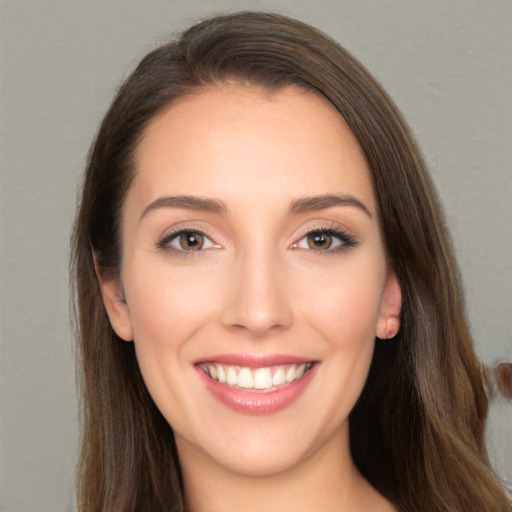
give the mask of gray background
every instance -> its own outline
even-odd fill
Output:
[[[395,0],[353,1],[336,0],[296,1],[122,1],[5,1],[1,4],[2,34],[1,73],[1,322],[0,429],[1,464],[0,509],[4,511],[71,511],[78,431],[73,349],[68,310],[68,242],[79,178],[90,142],[117,86],[145,53],[188,24],[211,13],[251,8],[277,11],[302,19],[326,31],[352,51],[382,82],[403,111],[422,146],[445,207],[467,290],[467,305],[478,354],[488,364],[512,355],[510,336],[512,329],[512,229],[512,158],[511,37],[512,5],[511,1]],[[488,433],[491,455],[500,474],[512,481],[512,406],[498,399],[492,403]]]

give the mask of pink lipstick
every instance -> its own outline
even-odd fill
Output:
[[[195,364],[196,371],[209,393],[221,403],[238,412],[248,414],[264,414],[276,412],[286,407],[299,397],[315,375],[318,362],[295,356],[277,354],[269,355],[224,354],[209,357]]]

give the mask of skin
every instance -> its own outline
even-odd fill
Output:
[[[101,280],[104,302],[115,331],[126,341],[134,340],[139,366],[151,396],[174,430],[189,508],[195,511],[238,510],[361,510],[384,511],[393,509],[359,474],[350,457],[348,417],[366,381],[376,336],[386,338],[397,326],[401,303],[399,284],[387,265],[369,170],[357,141],[335,109],[324,98],[292,86],[272,93],[241,85],[226,85],[208,89],[174,104],[150,123],[136,151],[136,176],[125,201],[122,219],[122,260],[120,280]],[[300,396],[284,409],[270,414],[243,414],[226,407],[207,392],[194,363],[225,353],[294,355],[318,362],[313,377]],[[224,211],[208,211],[153,203],[166,196],[191,196],[222,201]],[[355,201],[306,211],[290,211],[290,205],[298,199],[342,193]],[[187,250],[169,234],[184,229],[206,233],[202,250]],[[308,231],[341,230],[351,241],[333,236],[331,248],[311,248]]]

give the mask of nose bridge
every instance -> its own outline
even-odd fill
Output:
[[[230,294],[226,303],[223,320],[225,325],[242,327],[256,336],[261,336],[269,331],[279,327],[283,328],[288,326],[291,322],[291,310],[286,291],[284,266],[277,251],[270,247],[261,247],[252,250],[248,248],[237,255],[235,267],[231,276]]]

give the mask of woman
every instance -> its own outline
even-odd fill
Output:
[[[91,151],[74,236],[73,255],[80,342],[84,427],[78,485],[79,510],[292,510],[455,511],[510,510],[510,504],[488,465],[483,436],[487,405],[482,376],[465,319],[456,268],[439,205],[415,143],[395,106],[367,71],[332,40],[300,22],[270,14],[246,13],[210,19],[187,30],[179,40],[149,53],[123,85],[106,116]]]

